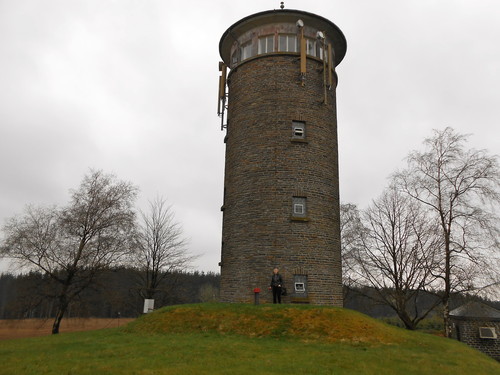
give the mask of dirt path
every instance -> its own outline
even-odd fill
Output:
[[[26,319],[22,320],[0,320],[0,340],[50,335],[53,321],[53,319]],[[124,325],[135,319],[129,318],[101,319],[100,318],[68,318],[61,321],[60,333],[69,332],[93,330],[99,329],[116,327]]]

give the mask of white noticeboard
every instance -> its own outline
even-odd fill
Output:
[[[145,299],[144,302],[144,309],[143,313],[146,314],[153,311],[154,309],[154,299]]]

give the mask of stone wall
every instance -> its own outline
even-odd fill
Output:
[[[461,319],[453,318],[451,320],[453,324],[453,334],[454,338],[488,355],[495,359],[500,361],[500,322],[496,321],[488,321],[476,319]],[[496,329],[497,338],[495,339],[480,338],[479,331],[479,327],[492,327]]]
[[[301,84],[299,55],[288,54],[258,56],[247,61],[232,70],[228,78],[229,95],[226,152],[221,269],[221,300],[229,302],[253,302],[253,289],[257,287],[262,289],[261,302],[272,301],[271,293],[266,293],[274,266],[279,267],[289,293],[284,302],[295,301],[342,306],[341,260],[340,251],[338,158],[335,86],[328,92],[328,104],[324,104],[323,62],[308,57],[305,84]],[[307,299],[294,294],[293,278],[295,274],[307,276]],[[294,197],[306,197],[307,212],[305,217],[292,217],[292,201]],[[306,138],[302,140],[292,139],[292,121],[304,121],[306,126]]]

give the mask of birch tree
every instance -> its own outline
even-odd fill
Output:
[[[182,228],[180,224],[175,221],[175,217],[172,207],[167,205],[165,199],[157,197],[154,201],[150,202],[149,211],[141,213],[141,221],[138,233],[138,242],[136,252],[134,255],[134,264],[138,271],[140,282],[140,293],[143,298],[152,299],[159,290],[167,291],[168,287],[172,287],[175,282],[172,278],[175,274],[185,271],[190,265],[195,258],[188,253],[186,246],[187,241],[183,236]],[[170,286],[164,284],[168,277]]]
[[[466,149],[467,136],[459,134],[449,127],[441,131],[436,130],[431,138],[424,139],[424,151],[412,151],[407,158],[407,168],[395,175],[398,187],[410,197],[432,211],[437,221],[442,241],[439,270],[436,275],[441,281],[441,298],[443,305],[443,316],[446,336],[450,337],[451,329],[449,321],[450,297],[453,292],[477,290],[487,285],[499,285],[498,261],[499,241],[499,220],[498,216],[500,199],[500,174],[497,157],[489,154],[486,150]]]
[[[70,203],[65,208],[28,206],[21,216],[11,218],[3,227],[5,238],[1,246],[1,255],[13,259],[21,268],[38,270],[49,277],[55,286],[53,292],[57,302],[56,314],[52,329],[53,334],[59,333],[60,324],[71,302],[92,283],[100,272],[119,263],[129,252],[135,225],[135,216],[133,205],[137,190],[131,183],[117,180],[115,176],[98,171],[91,171],[83,179],[78,189],[72,191]]]

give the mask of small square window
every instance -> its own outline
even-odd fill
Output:
[[[297,128],[294,128],[294,137],[303,138],[304,136],[304,129],[299,127],[295,127]]]
[[[299,218],[305,218],[307,213],[306,201],[306,197],[293,197],[292,202],[292,217]]]
[[[304,293],[305,291],[305,287],[304,283],[300,282],[295,282],[295,292]]]
[[[293,282],[294,288],[294,295],[297,297],[307,297],[307,275],[299,274],[294,274],[294,284]]]
[[[304,205],[302,204],[297,204],[299,203],[295,204],[294,205],[294,214],[303,215],[305,210],[304,209]]]
[[[293,121],[292,124],[292,138],[297,139],[305,139],[305,122],[299,121]]]

